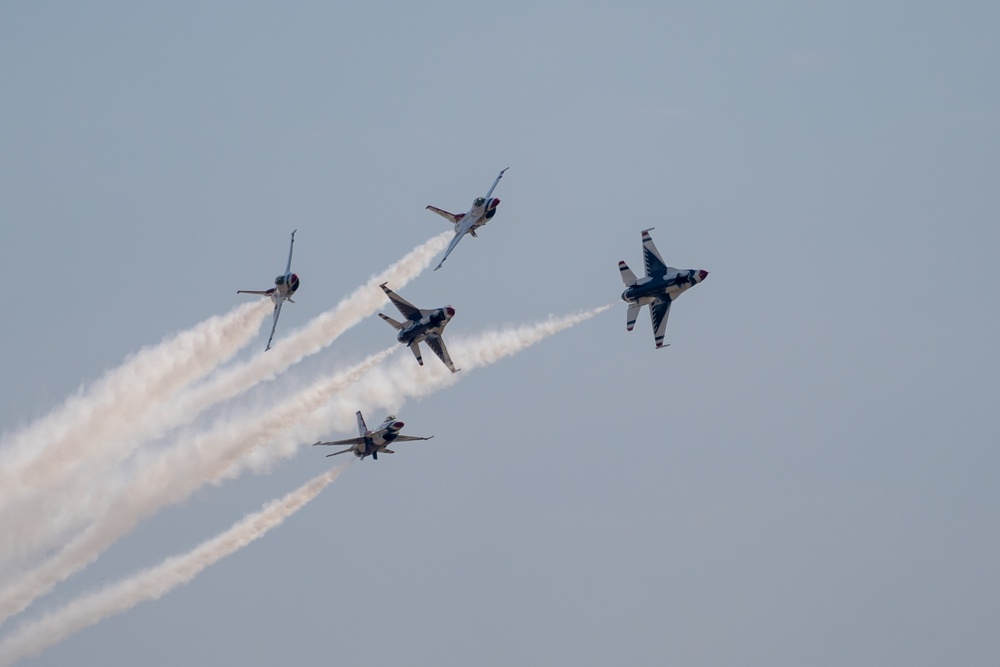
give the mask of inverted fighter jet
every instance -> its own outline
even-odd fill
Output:
[[[426,208],[442,216],[454,224],[454,231],[455,235],[446,250],[444,255],[435,270],[439,269],[463,236],[467,233],[474,237],[478,237],[475,230],[493,218],[500,200],[496,198],[491,198],[493,192],[508,167],[501,171],[485,196],[476,198],[468,212],[461,214],[453,214],[436,207],[428,205]]]
[[[398,331],[397,340],[411,349],[419,364],[424,365],[418,343],[424,341],[441,360],[452,373],[459,371],[453,364],[441,335],[445,327],[455,314],[455,309],[451,306],[435,309],[418,309],[383,284],[379,285],[402,315],[406,318],[406,322],[399,322],[381,313],[378,315]]]
[[[292,230],[290,248],[285,273],[275,278],[275,287],[264,291],[238,290],[237,294],[252,294],[268,296],[274,302],[273,321],[271,332],[265,350],[269,350],[274,334],[282,305],[286,301],[294,303],[291,297],[299,287],[300,283],[299,277],[290,271],[294,242],[294,235],[297,230]]]
[[[356,414],[359,433],[359,437],[327,442],[316,442],[313,446],[342,445],[352,445],[346,449],[327,455],[328,457],[350,452],[362,460],[369,455],[376,461],[379,453],[389,454],[396,453],[386,447],[393,442],[428,440],[434,436],[425,437],[407,436],[399,434],[404,424],[393,415],[389,415],[375,430],[369,430],[366,425],[362,414],[359,410]]]
[[[640,309],[643,305],[649,305],[655,341],[657,349],[664,347],[663,339],[671,304],[682,293],[705,279],[709,272],[704,270],[680,270],[666,265],[648,233],[653,227],[642,231],[642,245],[646,276],[639,280],[623,260],[619,262],[619,270],[626,287],[621,298],[628,304],[627,319],[627,330],[632,331]]]

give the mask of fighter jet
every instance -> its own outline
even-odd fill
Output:
[[[439,269],[463,236],[467,233],[474,237],[478,237],[475,230],[493,218],[500,200],[496,198],[491,198],[493,192],[508,167],[501,171],[485,196],[476,198],[468,212],[463,214],[453,214],[436,207],[428,205],[426,208],[444,217],[454,224],[455,235],[447,248],[445,253],[435,270]]]
[[[352,445],[346,449],[326,456],[328,457],[350,452],[352,452],[362,460],[369,455],[376,461],[379,453],[392,454],[393,450],[387,449],[387,446],[393,442],[428,440],[434,436],[424,437],[406,436],[399,433],[404,424],[393,415],[389,415],[374,431],[367,428],[362,414],[359,410],[356,414],[359,433],[359,437],[327,442],[318,442],[313,445]]]
[[[399,331],[397,338],[399,342],[409,346],[419,364],[424,365],[418,344],[424,340],[452,373],[459,371],[453,364],[441,335],[445,327],[455,314],[455,309],[450,305],[443,308],[425,310],[417,308],[387,287],[387,282],[379,285],[407,321],[401,323],[379,312],[379,316]]]
[[[619,262],[619,269],[626,288],[621,297],[628,304],[627,319],[627,330],[632,331],[640,308],[645,305],[649,305],[655,341],[657,349],[664,347],[663,339],[671,304],[682,293],[705,279],[709,272],[704,270],[680,270],[666,265],[648,233],[653,227],[642,231],[643,254],[646,274],[644,278],[638,280],[623,260]]]
[[[294,235],[297,230],[292,230],[290,248],[285,273],[275,278],[275,287],[264,291],[238,290],[237,294],[252,294],[268,296],[274,302],[273,321],[271,332],[265,350],[269,350],[272,341],[283,302],[288,301],[294,303],[291,297],[300,286],[300,281],[298,276],[290,271],[294,241]]]

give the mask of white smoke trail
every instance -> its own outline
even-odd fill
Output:
[[[447,244],[453,233],[446,231],[421,244],[383,272],[373,277],[332,309],[318,316],[305,326],[281,339],[266,354],[262,353],[246,362],[217,374],[200,385],[188,389],[169,401],[146,402],[141,424],[135,419],[126,419],[107,437],[89,442],[119,454],[112,459],[106,450],[102,457],[90,459],[92,469],[62,484],[41,486],[42,495],[27,507],[21,505],[11,521],[5,522],[4,534],[7,551],[0,545],[0,563],[6,557],[44,550],[59,542],[69,530],[78,528],[95,504],[105,498],[109,490],[100,489],[95,492],[93,480],[101,478],[114,466],[122,461],[142,443],[164,435],[172,428],[190,422],[206,409],[240,394],[261,381],[272,379],[291,365],[331,344],[337,337],[385,304],[385,297],[377,285],[387,281],[395,285],[405,285],[428,267],[432,260]],[[106,440],[112,435],[117,436],[114,448]],[[261,300],[266,312],[271,310],[270,301]],[[104,467],[95,467],[103,461]]]
[[[384,294],[377,286],[384,282],[403,286],[424,271],[439,252],[445,248],[453,233],[446,231],[423,243],[386,270],[375,276],[344,299],[334,308],[318,316],[305,326],[276,341],[268,353],[257,356],[243,364],[218,374],[202,385],[191,389],[177,409],[185,415],[194,415],[205,406],[233,397],[262,381],[272,379],[292,365],[330,345],[339,336],[364,318],[373,314],[387,303]]]
[[[313,499],[328,485],[337,478],[349,463],[343,463],[311,480],[295,491],[266,505],[259,512],[247,516],[227,530],[185,554],[168,558],[159,565],[142,571],[124,580],[77,599],[37,620],[23,624],[0,642],[0,667],[5,667],[22,658],[35,655],[69,636],[106,618],[123,612],[144,601],[158,599],[180,585],[186,584],[206,568],[263,536]]]
[[[147,410],[150,402],[199,378],[229,358],[252,338],[270,309],[258,303],[240,305],[226,315],[213,317],[187,330],[179,332],[156,345],[144,347],[87,389],[67,399],[61,407],[15,434],[5,437],[0,446],[0,489],[8,490],[10,479],[27,486],[34,486],[41,475],[47,477],[72,465],[82,457],[78,435],[80,429],[96,426],[113,431],[119,422],[135,421],[136,414]],[[107,436],[107,430],[98,435]]]
[[[303,415],[298,419],[294,430],[283,437],[272,439],[266,447],[254,451],[252,456],[244,457],[227,471],[227,476],[235,476],[245,468],[266,469],[275,461],[292,457],[303,442],[310,442],[330,431],[346,431],[353,427],[356,410],[381,409],[396,413],[408,397],[426,396],[456,383],[474,369],[492,364],[537,343],[554,334],[587,320],[611,307],[607,305],[583,312],[549,319],[539,323],[506,328],[448,342],[450,354],[463,371],[453,374],[435,358],[428,358],[422,367],[408,355],[398,358],[391,365],[374,368],[350,388],[336,394],[321,409]]]
[[[0,559],[30,543],[30,530],[53,522],[59,508],[45,501],[64,490],[69,480],[91,477],[96,466],[112,466],[130,454],[133,435],[158,407],[188,384],[203,376],[230,358],[253,338],[270,309],[269,304],[250,303],[241,305],[225,315],[213,317],[154,346],[144,348],[83,392],[70,398],[59,408],[9,438],[3,447],[0,468],[0,499],[2,534],[0,541]],[[24,502],[39,499],[47,506],[40,512],[31,512]]]
[[[333,395],[349,387],[397,349],[393,347],[373,355],[351,368],[287,397],[270,410],[220,419],[213,428],[174,445],[152,460],[144,463],[125,488],[117,493],[111,502],[103,502],[104,515],[92,517],[93,523],[53,556],[17,579],[0,593],[0,623],[23,610],[34,600],[47,593],[57,584],[90,564],[112,544],[146,518],[165,506],[183,501],[204,484],[223,479],[227,469],[248,453],[295,425],[296,420],[317,409]]]
[[[383,282],[405,285],[426,269],[437,253],[444,249],[453,233],[448,231],[431,238],[415,248],[387,269],[374,276],[331,309],[314,318],[311,322],[275,342],[266,354],[262,353],[241,364],[221,371],[198,385],[191,387],[170,404],[162,407],[158,414],[162,435],[167,427],[174,427],[188,423],[209,407],[238,396],[260,382],[273,379],[292,365],[332,344],[337,338],[364,318],[373,314],[387,303],[384,294],[377,286]]]
[[[395,348],[388,349],[331,380],[324,380],[288,397],[266,414],[231,418],[210,430],[170,449],[141,471],[127,489],[110,507],[106,515],[54,557],[0,594],[0,622],[19,612],[58,583],[90,563],[111,544],[134,527],[139,521],[165,505],[183,500],[204,483],[238,475],[249,466],[265,467],[275,460],[292,457],[300,445],[335,426],[346,429],[353,421],[354,410],[366,407],[395,408],[408,397],[423,396],[454,384],[463,374],[453,374],[435,360],[422,367],[408,357],[384,371],[373,366]],[[491,364],[608,309],[607,305],[592,310],[548,320],[537,324],[514,327],[455,342],[452,346],[453,357],[468,371]],[[329,410],[318,409],[330,403]]]

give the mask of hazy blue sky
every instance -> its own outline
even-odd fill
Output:
[[[9,433],[37,419],[137,349],[239,304],[236,289],[266,289],[284,266],[289,232],[296,227],[297,303],[284,307],[276,342],[447,225],[426,204],[463,212],[505,166],[499,212],[477,239],[464,239],[444,266],[399,291],[418,306],[456,306],[449,334],[463,335],[615,302],[613,309],[399,411],[409,431],[435,440],[398,446],[396,456],[354,464],[323,494],[277,529],[169,595],[90,628],[23,664],[790,665],[995,665],[1000,663],[1000,452],[997,278],[1000,153],[999,6],[994,3],[821,3],[515,2],[497,3],[0,3],[0,261],[7,277],[0,366],[0,429]],[[327,468],[325,453],[306,448],[274,471],[213,487],[156,516],[24,614],[25,619],[197,544]],[[666,350],[655,351],[647,313],[627,334],[617,261],[641,268],[640,230],[649,227],[668,264],[712,272],[672,308]],[[392,344],[393,330],[373,316],[317,355],[230,406],[273,406],[301,385]],[[265,332],[240,357],[261,353]]]

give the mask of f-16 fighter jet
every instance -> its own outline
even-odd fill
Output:
[[[640,309],[643,305],[649,305],[656,348],[665,347],[663,339],[671,304],[682,293],[705,279],[709,272],[704,270],[680,270],[666,265],[651,238],[649,232],[652,228],[641,231],[646,276],[638,280],[623,260],[619,262],[619,269],[626,288],[621,297],[628,304],[627,319],[627,330],[632,331]]]
[[[397,338],[399,342],[409,346],[419,364],[424,365],[419,347],[419,342],[424,341],[453,373],[459,371],[454,366],[441,335],[445,327],[455,314],[455,309],[451,306],[435,309],[418,309],[390,289],[383,283],[380,287],[405,318],[406,322],[399,322],[381,313],[378,315],[384,320],[399,331]]]
[[[286,301],[294,303],[291,298],[300,285],[299,277],[290,271],[294,242],[294,235],[297,230],[292,230],[290,248],[285,273],[275,278],[275,287],[264,291],[239,290],[238,293],[262,295],[270,297],[274,303],[273,320],[272,329],[265,350],[269,350],[274,334],[282,305]]]
[[[478,237],[475,230],[493,218],[500,200],[496,198],[491,198],[493,192],[508,167],[501,171],[485,196],[476,198],[468,212],[461,214],[453,214],[436,207],[428,205],[426,208],[448,219],[455,227],[455,235],[446,250],[444,255],[435,270],[439,269],[463,236],[467,233],[474,237]]]
[[[428,440],[434,436],[425,437],[407,436],[399,434],[404,424],[393,415],[389,415],[375,430],[369,430],[366,425],[362,414],[359,410],[356,414],[359,433],[359,437],[327,442],[318,442],[313,445],[352,445],[346,449],[327,455],[328,457],[349,452],[353,453],[362,460],[369,455],[376,461],[379,453],[392,454],[393,450],[387,449],[387,446],[393,442]]]

